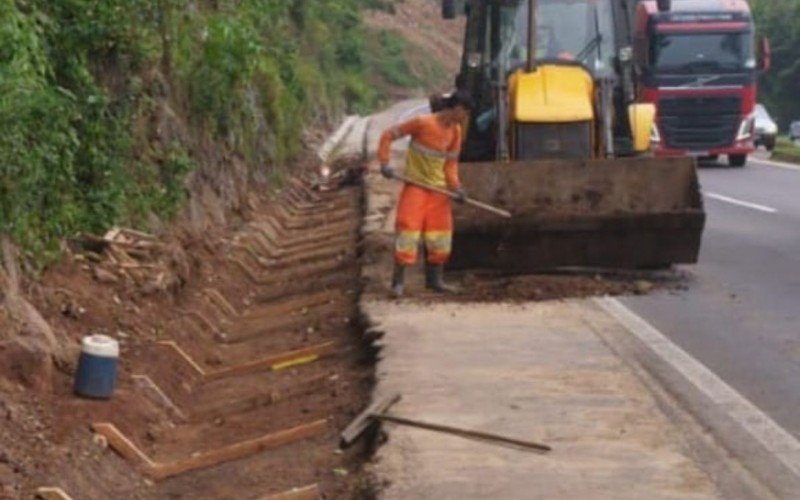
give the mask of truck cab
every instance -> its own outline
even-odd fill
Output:
[[[670,11],[660,11],[655,0],[646,0],[638,4],[635,19],[635,57],[640,79],[639,100],[656,104],[657,114],[651,137],[654,154],[658,156],[691,156],[710,158],[727,155],[730,166],[744,167],[748,155],[754,151],[754,115],[757,93],[756,81],[759,72],[768,65],[768,43],[762,38],[757,48],[754,25],[749,6],[745,0],[675,0]]]

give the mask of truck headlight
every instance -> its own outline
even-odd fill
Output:
[[[744,119],[741,123],[738,131],[736,140],[738,141],[745,140],[751,137],[753,133],[755,119],[751,116]]]

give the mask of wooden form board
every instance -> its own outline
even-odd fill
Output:
[[[319,489],[317,484],[313,484],[302,488],[296,488],[280,493],[264,497],[260,500],[317,500],[319,497]]]
[[[245,363],[208,372],[187,353],[175,341],[162,341],[157,344],[173,351],[190,366],[200,376],[207,380],[215,380],[230,377],[247,375],[263,371],[276,370],[311,362],[334,351],[337,346],[335,340],[303,348],[290,351]]]
[[[73,500],[64,490],[58,487],[41,487],[36,489],[36,497],[45,500]]]
[[[325,432],[327,425],[326,420],[318,420],[313,422],[273,433],[257,438],[236,443],[216,449],[194,454],[187,459],[164,463],[155,462],[142,451],[114,425],[109,423],[96,423],[92,425],[93,431],[105,437],[112,448],[124,458],[132,463],[144,473],[155,480],[161,480],[193,470],[215,466],[227,462],[247,457],[268,449],[274,448],[304,439],[320,435]]]

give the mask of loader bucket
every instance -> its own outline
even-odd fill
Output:
[[[697,261],[705,219],[694,158],[632,158],[593,160],[545,160],[503,163],[462,163],[460,167],[461,180],[470,196],[508,210],[514,215],[509,220],[468,206],[455,207],[454,246],[450,268],[480,268],[519,272],[526,272],[565,267],[656,268],[678,263],[693,263]]]

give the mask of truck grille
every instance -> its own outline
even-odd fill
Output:
[[[729,146],[733,143],[740,123],[741,98],[737,96],[724,96],[720,97],[670,97],[660,99],[658,106],[659,122],[663,139],[669,148],[679,149],[700,150]]]
[[[578,122],[574,123],[516,123],[515,157],[520,160],[533,159],[582,159],[591,157],[591,122]]]

